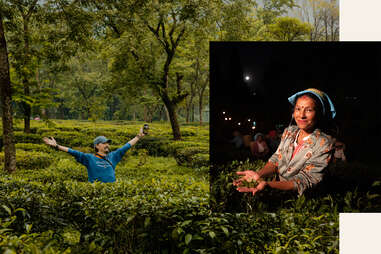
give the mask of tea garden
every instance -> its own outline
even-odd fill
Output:
[[[181,126],[183,140],[173,142],[169,123],[150,123],[150,134],[128,151],[116,169],[117,182],[112,184],[88,183],[85,167],[76,162],[73,157],[63,152],[58,152],[42,143],[41,137],[54,136],[58,143],[85,152],[92,152],[91,143],[95,136],[104,135],[113,140],[111,148],[116,149],[135,136],[143,123],[122,121],[96,122],[65,120],[54,120],[47,124],[39,121],[32,121],[33,134],[24,134],[20,125],[15,126],[18,171],[11,175],[3,173],[0,177],[0,252],[5,253],[222,253],[339,253],[339,212],[377,212],[381,211],[380,184],[376,171],[361,164],[339,165],[330,168],[334,188],[307,194],[301,197],[269,190],[254,196],[236,192],[231,184],[236,170],[249,169],[259,170],[264,161],[236,161],[221,168],[222,173],[214,184],[209,185],[209,127],[192,124]],[[357,180],[368,171],[368,179]],[[0,159],[3,163],[4,154],[0,152]]]

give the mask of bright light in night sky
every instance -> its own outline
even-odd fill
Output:
[[[252,78],[248,75],[247,75],[244,77],[245,81],[248,81]]]

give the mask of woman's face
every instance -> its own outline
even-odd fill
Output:
[[[303,95],[297,99],[293,114],[297,125],[300,129],[305,131],[309,133],[313,131],[316,123],[317,118],[316,107],[315,103],[313,99],[305,95]]]

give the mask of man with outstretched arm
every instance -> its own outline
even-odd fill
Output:
[[[141,139],[145,135],[141,128],[140,131],[134,138],[129,141],[122,147],[114,151],[110,152],[110,146],[111,140],[103,136],[99,136],[95,138],[93,142],[94,146],[95,152],[94,154],[80,152],[64,146],[57,144],[56,140],[52,137],[50,138],[44,137],[43,140],[46,144],[55,148],[61,151],[67,152],[76,158],[77,161],[85,166],[86,166],[88,174],[88,181],[92,183],[95,181],[106,182],[115,182],[115,168],[122,158],[127,151]]]

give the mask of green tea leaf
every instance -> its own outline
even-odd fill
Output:
[[[1,206],[6,210],[6,212],[10,215],[12,215],[11,209],[8,207],[4,205]]]
[[[221,228],[227,237],[228,235],[229,237],[229,231],[226,227],[222,226],[221,227]]]
[[[191,234],[187,234],[185,237],[185,241],[186,245],[188,245],[192,239],[192,235]]]

